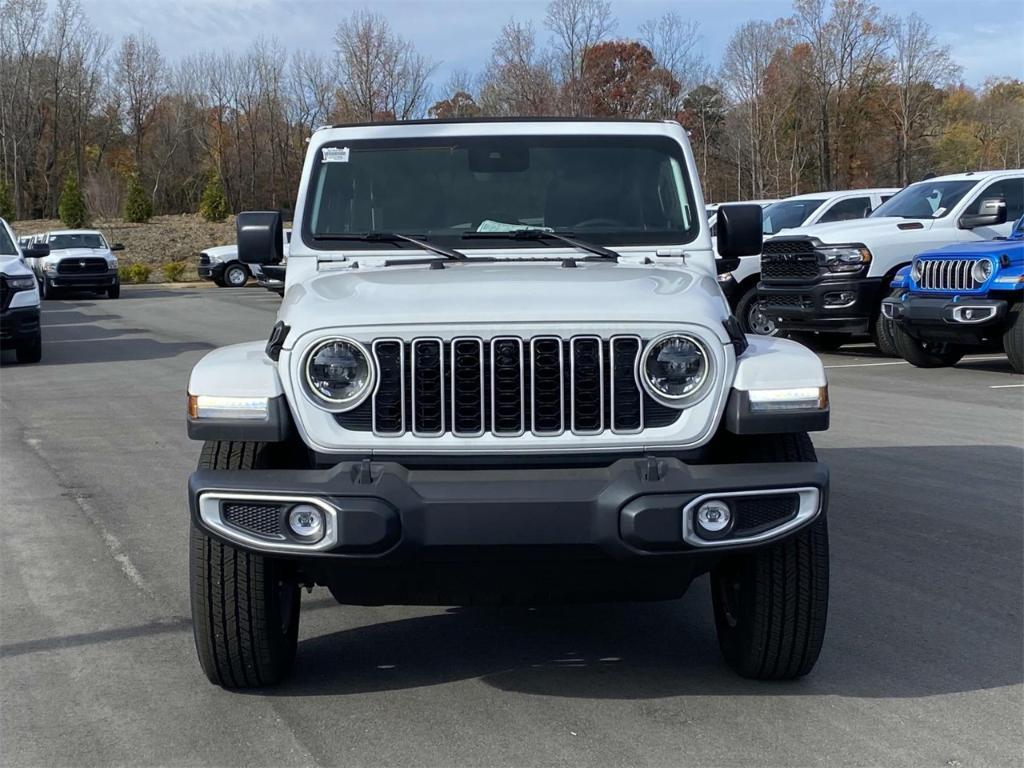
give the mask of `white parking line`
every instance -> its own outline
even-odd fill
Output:
[[[900,360],[902,361],[892,361],[880,362],[827,365],[823,367],[827,369],[840,368],[870,367],[900,365],[909,365],[909,362]],[[983,361],[1004,359],[1005,355],[981,355],[975,356],[964,357],[961,362]],[[1006,385],[1009,386],[1023,386],[1021,385]]]
[[[1009,384],[1007,385],[990,385],[989,389],[990,388],[998,389],[1005,388],[1019,388],[1024,387],[1024,384]]]

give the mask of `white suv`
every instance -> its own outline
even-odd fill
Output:
[[[766,237],[775,235],[791,228],[823,223],[863,219],[897,192],[898,188],[876,188],[870,189],[815,193],[795,196],[775,202],[765,207],[763,230]],[[718,279],[745,332],[773,336],[779,332],[774,320],[763,312],[757,301],[757,285],[760,273],[760,254],[742,258],[732,269],[724,270]]]

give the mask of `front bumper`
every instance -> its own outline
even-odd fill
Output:
[[[200,263],[197,267],[197,273],[199,278],[207,280],[221,280],[225,267],[224,263]]]
[[[40,311],[39,306],[10,308],[0,313],[0,344],[4,347],[13,347],[36,338],[40,335]]]
[[[108,288],[119,284],[118,270],[109,270],[101,273],[76,274],[46,273],[45,276],[52,288],[69,289],[94,290]]]
[[[914,338],[925,341],[940,341],[969,344],[977,344],[988,338],[1002,334],[1006,324],[1009,303],[1003,300],[966,297],[936,297],[905,294],[899,297],[886,298],[882,303],[882,311],[885,316],[895,321]]]
[[[399,563],[487,558],[489,553],[501,551],[506,559],[559,559],[568,556],[611,561],[688,556],[741,549],[777,540],[808,524],[826,507],[829,477],[825,466],[814,462],[717,465],[687,465],[676,458],[621,459],[605,467],[541,469],[412,469],[393,462],[346,462],[327,469],[246,471],[199,470],[189,480],[190,506],[195,524],[214,536],[241,548],[303,559],[346,561],[367,559]],[[296,541],[284,522],[291,505],[310,502],[325,512],[326,536],[314,545]],[[724,535],[702,536],[693,519],[700,499],[723,498],[733,507],[732,523]],[[254,528],[231,517],[234,504],[272,507],[279,510]]]
[[[784,330],[830,332],[861,334],[868,333],[883,289],[883,280],[879,278],[855,278],[837,279],[831,276],[811,282],[795,284],[791,282],[759,282],[758,287],[758,298],[768,315]]]

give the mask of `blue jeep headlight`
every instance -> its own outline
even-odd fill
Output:
[[[915,282],[919,282],[923,274],[923,264],[920,259],[915,259],[912,268],[911,273],[912,277]]]
[[[992,275],[993,269],[993,265],[991,261],[987,259],[979,259],[974,265],[971,272],[973,280],[978,283],[984,283]]]

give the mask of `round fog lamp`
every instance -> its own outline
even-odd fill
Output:
[[[710,500],[701,504],[696,511],[696,520],[698,532],[715,535],[720,534],[727,530],[731,523],[732,519],[730,507],[726,502],[719,500]]]
[[[312,543],[321,539],[324,534],[324,515],[320,509],[310,504],[298,504],[289,511],[287,521],[291,533],[300,540],[307,543]]]

